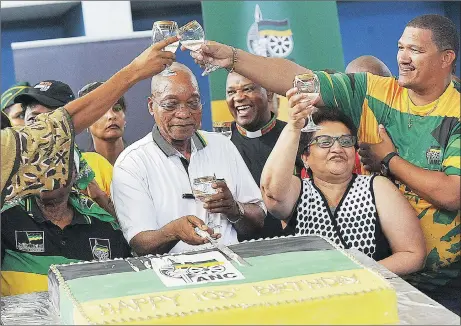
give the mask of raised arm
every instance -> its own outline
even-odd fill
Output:
[[[423,267],[426,253],[426,247],[423,233],[418,219],[414,210],[403,195],[400,192],[390,181],[383,177],[379,176],[374,178],[373,186],[375,197],[376,205],[382,229],[388,241],[392,251],[392,255],[378,262],[397,275],[403,275],[415,272],[419,270]]]
[[[299,102],[304,98],[304,94],[296,94],[297,89],[290,89],[286,95],[289,100],[288,118],[288,122],[279,137],[264,167],[261,177],[261,189],[264,201],[270,213],[281,220],[285,220],[290,217],[301,190],[301,180],[292,174],[295,163],[301,133],[301,129],[305,124],[305,120],[308,114],[312,113],[312,108],[308,109],[309,102]]]
[[[75,131],[77,134],[94,123],[97,120],[110,108],[114,105],[119,98],[130,88],[138,82],[159,73],[164,69],[165,65],[170,65],[175,58],[174,53],[167,51],[161,51],[164,47],[177,41],[177,37],[172,37],[163,41],[153,44],[137,57],[129,64],[116,73],[102,85],[86,95],[67,104],[65,108],[70,115],[73,121]]]
[[[283,96],[289,89],[293,87],[293,82],[295,75],[310,72],[310,70],[286,59],[276,58],[268,58],[252,54],[240,49],[233,50],[231,46],[215,42],[208,42],[206,45],[202,45],[201,52],[191,52],[191,55],[198,64],[202,65],[207,62],[229,69],[234,69],[234,71],[267,89]],[[321,101],[316,104],[323,107],[323,102]]]

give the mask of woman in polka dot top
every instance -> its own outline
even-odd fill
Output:
[[[324,236],[343,248],[356,248],[379,262],[391,271],[399,275],[409,274],[422,268],[426,251],[424,238],[416,213],[405,198],[389,180],[381,176],[359,175],[353,173],[357,144],[355,126],[340,110],[327,108],[319,110],[312,115],[315,123],[323,129],[312,133],[304,133],[299,130],[305,125],[306,117],[314,110],[309,102],[303,102],[303,94],[297,94],[297,89],[292,89],[287,92],[290,106],[288,123],[281,134],[264,168],[261,178],[261,187],[264,201],[271,214],[287,222],[292,218],[296,219],[296,234]],[[291,174],[290,166],[293,166],[297,155],[300,155],[310,175],[309,179],[302,180]]]

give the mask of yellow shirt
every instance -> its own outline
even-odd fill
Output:
[[[112,179],[113,171],[113,167],[107,159],[101,155],[95,152],[83,152],[82,155],[95,174],[95,180],[98,185],[109,197],[111,196],[110,191],[110,187]]]

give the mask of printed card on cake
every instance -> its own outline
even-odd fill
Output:
[[[244,279],[244,276],[219,252],[214,251],[210,252],[197,254],[171,256],[155,258],[151,258],[152,267],[162,282],[168,287],[200,284],[212,282],[220,282]]]

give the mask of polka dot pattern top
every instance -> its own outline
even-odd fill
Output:
[[[327,201],[317,187],[313,184],[311,179],[304,179],[303,181],[301,197],[297,209],[297,223],[296,234],[303,235],[321,235],[328,238],[341,248],[355,248],[372,258],[376,250],[376,243],[375,230],[378,219],[377,211],[374,200],[374,195],[371,187],[372,183],[373,177],[365,175],[357,175],[349,186],[337,207],[334,214],[330,211]]]

